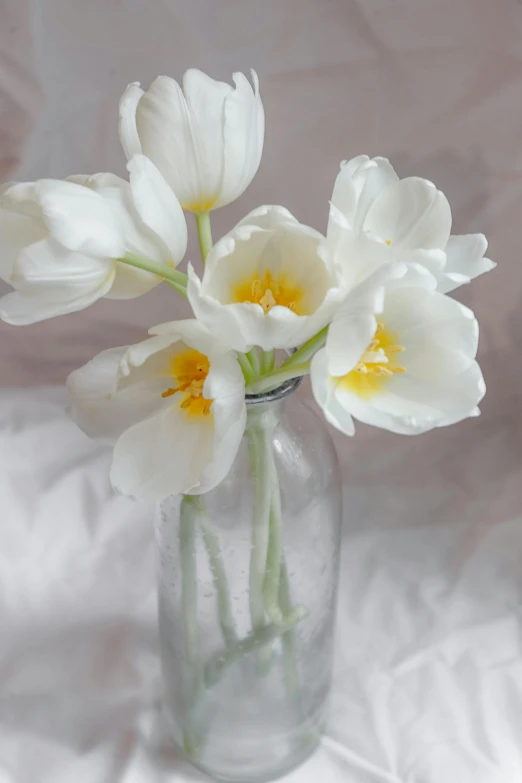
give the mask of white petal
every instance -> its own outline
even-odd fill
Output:
[[[10,280],[16,259],[21,249],[44,238],[46,234],[45,228],[40,222],[22,214],[0,209],[0,278],[7,282]]]
[[[407,288],[425,289],[434,292],[437,288],[437,277],[433,274],[425,267],[419,264],[404,263],[400,263],[399,267],[405,271],[403,275],[396,274],[397,276],[386,281],[386,286],[387,294],[391,295],[392,291]]]
[[[195,316],[212,331],[222,341],[230,348],[242,352],[249,350],[251,346],[247,341],[246,335],[238,328],[238,314],[232,310],[230,306],[224,306],[213,297],[204,295],[201,281],[189,262],[187,270],[188,274],[187,295]],[[255,310],[251,310],[251,318],[256,319],[257,315]],[[248,317],[248,308],[242,311]],[[254,319],[254,328],[259,321]],[[241,311],[239,317],[241,318]]]
[[[124,190],[129,188],[129,183],[119,176],[109,172],[102,172],[88,175],[77,174],[68,176],[65,181],[84,186],[102,193],[110,189],[120,189]]]
[[[171,383],[171,358],[187,348],[177,335],[163,335],[150,338],[128,348],[121,361],[118,373],[118,390],[150,380],[170,379],[170,382],[162,390],[166,390]]]
[[[118,370],[128,347],[109,349],[101,353],[83,367],[71,373],[66,381],[70,400],[68,412],[79,427],[91,437],[115,440],[130,426],[149,417],[160,410],[168,407],[167,401],[160,396],[166,385],[152,379],[147,383],[141,383],[122,390],[117,389]]]
[[[362,422],[401,434],[420,434],[436,427],[446,426],[468,417],[477,415],[477,404],[485,394],[485,385],[478,365],[474,361],[467,371],[457,376],[440,379],[439,384],[424,383],[407,375],[395,376],[387,389],[367,402],[345,389],[340,385],[337,390],[337,397],[341,405],[347,409],[356,418]]]
[[[328,422],[342,432],[350,436],[354,434],[355,430],[353,420],[349,412],[338,403],[335,394],[335,387],[331,380],[329,373],[329,364],[326,349],[322,349],[313,356],[311,363],[311,372],[310,376],[313,394],[317,403],[322,410]]]
[[[15,212],[41,221],[41,209],[36,198],[36,182],[16,182],[14,183],[6,183],[0,187],[0,208]]]
[[[176,197],[156,167],[149,159],[142,155],[136,155],[128,162],[128,169],[130,173],[130,185],[135,207],[143,222],[155,235],[159,236],[167,248],[173,265],[177,266],[184,256],[187,248],[187,226],[183,211]]]
[[[369,209],[379,195],[399,180],[397,175],[389,161],[385,158],[379,157],[373,159],[357,168],[352,177],[352,181],[356,197],[356,207],[351,220],[355,231],[359,232],[362,228]]]
[[[198,69],[189,69],[183,76],[183,90],[190,115],[196,147],[196,153],[201,186],[200,203],[185,208],[200,209],[210,209],[216,206],[220,195],[224,175],[226,118],[225,111],[227,99],[233,92],[230,85],[213,79]]]
[[[360,360],[375,334],[377,327],[377,321],[373,314],[352,314],[348,312],[343,315],[337,314],[328,330],[327,351],[330,373],[335,376],[343,376],[352,370]]]
[[[136,298],[147,293],[161,283],[161,279],[155,275],[145,271],[120,262],[116,262],[115,267],[115,276],[114,281],[110,289],[106,294],[106,298],[111,299],[119,299],[124,300]]]
[[[113,264],[107,261],[67,251],[52,239],[46,239],[29,246],[20,253],[16,262],[11,280],[17,291],[2,298],[0,306],[0,317],[8,323],[17,324],[26,324],[33,323],[52,317],[83,309],[99,299],[107,293],[112,285],[115,273]]]
[[[360,231],[369,208],[378,195],[390,185],[399,179],[387,158],[376,158],[371,160],[365,155],[341,163],[341,169],[336,179],[332,196],[327,238],[335,245],[339,240],[339,225],[342,229],[344,223],[346,228],[356,233]]]
[[[345,390],[341,384],[336,388],[336,398],[339,405],[346,410],[356,419],[364,423],[399,434],[419,434],[435,427],[440,419],[441,414],[435,409],[420,405],[407,407],[408,412],[403,414],[390,412],[377,407],[372,401],[367,401]]]
[[[212,459],[214,435],[213,417],[189,417],[175,404],[167,409],[131,427],[122,434],[115,446],[111,471],[111,481],[115,489],[122,494],[141,500],[160,499],[173,494],[186,493],[196,487],[205,469]]]
[[[447,262],[445,250],[435,249],[430,250],[416,249],[414,250],[401,252],[397,254],[400,261],[423,268],[434,275],[439,275],[443,270]]]
[[[181,340],[205,355],[212,358],[223,353],[228,351],[228,347],[218,341],[215,335],[208,330],[201,322],[195,319],[187,319],[163,323],[150,329],[148,334],[161,336],[162,338],[169,339],[173,342],[177,340]]]
[[[355,235],[348,231],[338,235],[338,243],[334,252],[334,262],[342,279],[349,290],[371,276],[378,270],[392,263],[395,259],[388,246],[383,242],[372,238],[365,234]]]
[[[136,115],[138,105],[144,93],[137,81],[128,85],[119,102],[119,135],[122,148],[128,160],[136,154],[140,154],[142,150],[136,124]]]
[[[433,373],[429,378],[421,378],[411,373],[395,376],[389,387],[389,394],[376,395],[375,400],[376,407],[389,412],[400,413],[406,416],[416,415],[416,406],[429,407],[434,411],[433,419],[442,420],[449,416],[453,421],[460,412],[463,418],[468,416],[470,411],[474,410],[485,394],[485,385],[478,364],[473,360],[463,372],[459,372],[457,367],[453,373],[446,373],[441,367],[437,378]]]
[[[405,265],[390,263],[379,268],[360,284],[350,291],[336,312],[328,331],[326,346],[330,375],[343,376],[352,370],[368,347],[375,334],[377,323],[375,316],[383,311],[386,290],[395,282],[399,285],[408,269]]]
[[[50,180],[42,180],[37,183],[37,196],[42,209],[43,216],[51,234],[65,247],[71,250],[103,257],[116,258],[125,255],[124,238],[113,220],[111,212],[101,195],[90,189],[71,182]]]
[[[340,210],[332,203],[330,205],[327,232],[327,241],[332,255],[342,257],[346,244],[354,241],[356,235],[350,222]]]
[[[211,409],[214,422],[214,442],[212,456],[208,465],[201,475],[198,487],[192,493],[200,494],[209,491],[219,484],[228,474],[236,457],[244,433],[246,422],[245,384],[243,375],[235,357],[229,353],[213,358],[204,388],[205,397],[214,399]]]
[[[387,188],[370,207],[364,222],[364,230],[368,231],[382,239],[390,241],[396,255],[405,250],[445,248],[451,229],[451,212],[449,204],[444,194],[437,190],[433,184],[421,178],[411,177],[399,181]]]
[[[483,234],[473,234],[469,235],[451,235],[446,246],[447,263],[440,277],[438,288],[442,293],[447,293],[452,291],[462,284],[466,283],[480,275],[495,268],[496,263],[484,257],[488,244],[486,238]]]
[[[243,73],[234,73],[235,90],[229,92],[226,98],[224,109],[224,166],[220,194],[214,207],[226,205],[240,196],[251,182],[258,169],[262,154],[264,139],[264,110],[260,95],[257,74],[252,70],[254,90]]]
[[[452,425],[466,418],[475,417],[481,415],[477,404],[484,398],[486,391],[486,385],[480,368],[477,362],[473,362],[467,370],[458,378],[459,396],[459,404],[452,413],[445,416],[438,422],[437,426],[439,427]],[[475,400],[475,407],[472,406]]]
[[[153,161],[170,186],[185,209],[197,207],[204,200],[206,184],[203,180],[203,173],[200,161],[200,152],[197,136],[183,92],[175,80],[165,76],[158,76],[139,102],[136,117],[137,127],[142,146],[142,152]],[[218,181],[221,175],[221,159],[216,162],[217,172],[212,175],[212,183]]]
[[[384,305],[382,320],[393,332],[397,333],[399,340],[406,346],[424,345],[433,343],[454,351],[463,353],[471,358],[475,357],[477,351],[479,330],[477,321],[472,311],[452,298],[428,289],[412,288],[405,286],[402,290],[398,287],[387,294]]]
[[[235,230],[241,226],[255,226],[267,230],[272,230],[283,223],[291,223],[295,225],[299,225],[298,221],[289,210],[281,206],[275,205],[264,205],[253,210],[237,223]]]
[[[109,211],[114,225],[123,237],[126,251],[152,260],[159,263],[167,263],[170,259],[170,252],[162,239],[144,224],[135,206],[130,184],[126,181],[112,175],[96,174],[88,178],[87,186],[95,190],[103,199]],[[137,277],[148,282],[148,290],[160,282],[157,277],[148,273],[135,269],[132,274],[137,273]]]
[[[352,179],[354,171],[362,164],[369,160],[368,156],[364,155],[349,161],[343,161],[335,181],[331,200],[331,204],[340,215],[347,221],[347,225],[353,230],[354,217],[357,199],[354,185]],[[331,219],[328,224],[327,237],[332,240],[332,233],[335,229],[335,224],[331,224]]]

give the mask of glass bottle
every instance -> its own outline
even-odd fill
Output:
[[[317,747],[325,724],[331,671],[341,526],[341,486],[337,456],[324,420],[295,393],[301,379],[296,378],[269,392],[247,396],[247,429],[231,471],[218,487],[201,496],[173,496],[160,503],[157,520],[160,643],[164,686],[164,707],[170,735],[192,763],[218,780],[245,783],[275,779],[299,765]]]

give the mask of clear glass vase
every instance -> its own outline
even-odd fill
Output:
[[[229,475],[217,488],[202,496],[170,497],[159,506],[157,522],[160,642],[164,683],[164,707],[170,735],[193,764],[219,780],[246,783],[271,780],[299,765],[316,747],[323,731],[330,683],[341,525],[341,487],[337,457],[329,434],[321,417],[293,394],[301,379],[293,379],[274,391],[247,397],[248,421],[242,444]]]

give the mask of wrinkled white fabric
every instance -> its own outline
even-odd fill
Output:
[[[454,506],[456,488],[448,489],[443,473],[429,472],[423,485],[406,482],[393,488],[387,458],[363,449],[345,464],[345,518],[331,715],[328,733],[316,755],[284,780],[290,783],[516,783],[522,778],[519,731],[522,714],[522,671],[519,598],[522,588],[522,527],[520,517],[506,517],[493,527],[481,526],[482,505]],[[108,482],[110,450],[88,440],[62,412],[66,394],[60,389],[0,391],[0,496],[3,505],[0,532],[0,777],[1,783],[195,783],[206,779],[176,757],[163,736],[159,716],[160,681],[156,619],[152,508],[113,495]],[[412,441],[395,439],[395,456],[399,459]],[[367,491],[372,464],[381,477]]]
[[[326,232],[328,205],[340,161],[361,154],[389,156],[401,177],[419,175],[434,181],[451,200],[454,233],[484,232],[498,269],[456,292],[476,313],[481,326],[479,357],[488,388],[480,418],[411,440],[361,426],[354,440],[336,434],[346,490],[346,522],[332,714],[328,738],[313,759],[287,779],[292,783],[521,783],[522,678],[520,644],[522,580],[522,376],[517,358],[522,338],[520,261],[522,198],[521,4],[515,0],[263,0],[0,0],[0,179],[32,179],[108,170],[126,176],[117,130],[117,102],[129,81],[148,85],[161,72],[179,79],[188,67],[198,67],[221,79],[254,66],[259,76],[266,114],[265,152],[257,176],[239,201],[212,214],[214,237],[220,237],[255,206],[281,202],[304,223]],[[139,342],[151,325],[191,315],[189,306],[164,285],[134,302],[102,301],[80,313],[22,329],[0,324],[0,386],[33,386],[35,390],[0,392],[0,783],[193,783],[204,779],[172,756],[155,732],[159,688],[150,510],[113,496],[108,485],[109,453],[80,434],[63,415],[64,392],[38,389],[43,384],[64,384],[67,375],[105,348]],[[193,232],[187,259],[197,260],[197,242]]]

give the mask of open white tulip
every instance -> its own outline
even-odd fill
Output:
[[[116,440],[110,479],[114,488],[122,494],[139,499],[159,499],[175,493],[201,494],[208,491],[221,482],[230,469],[236,455],[246,423],[245,387],[243,375],[234,355],[223,348],[202,325],[194,320],[167,323],[157,329],[161,333],[133,346],[104,351],[86,365],[70,375],[67,384],[71,402],[70,413],[80,428],[90,436]]]
[[[140,154],[129,163],[130,183],[112,174],[72,177],[67,181],[43,180],[33,183],[16,183],[5,186],[0,193],[0,276],[16,289],[0,299],[0,318],[11,324],[27,324],[83,309],[102,297],[128,299],[144,294],[161,281],[156,275],[117,261],[128,253],[139,255],[170,267],[176,266],[183,258],[187,242],[187,229],[182,209],[174,195],[152,163]]]
[[[228,84],[214,80],[197,69],[190,69],[183,75],[183,90],[174,79],[166,76],[158,76],[148,90],[143,92],[138,83],[129,84],[120,101],[120,139],[127,158],[142,152],[154,162],[186,210],[202,212],[224,206],[239,197],[251,182],[259,166],[264,142],[264,112],[256,73],[252,70],[253,88],[243,73],[234,73],[235,90]]]
[[[436,291],[434,277],[428,273],[420,274],[418,269],[409,271],[400,279],[389,279],[381,286],[372,289],[368,281],[352,291],[333,319],[325,347],[314,356],[311,365],[311,380],[315,398],[330,423],[349,436],[354,432],[353,418],[401,434],[417,434],[479,414],[477,406],[485,392],[484,380],[475,358],[478,344],[478,324],[472,312],[458,302]]]
[[[283,207],[265,206],[251,212],[227,235],[217,242],[207,258],[202,281],[189,264],[187,293],[195,315],[228,346],[239,351],[249,350],[253,346],[259,346],[265,350],[276,348],[290,349],[312,337],[330,321],[344,294],[330,268],[324,237],[313,229],[301,224]]]
[[[452,222],[451,209],[445,196],[429,181],[414,176],[400,180],[387,158],[372,158],[364,155],[342,163],[333,190],[327,236],[330,249],[349,287],[355,285],[381,265],[392,260],[422,265],[438,279],[438,289],[444,293],[495,267],[495,263],[483,258],[487,245],[484,235],[450,236]]]

